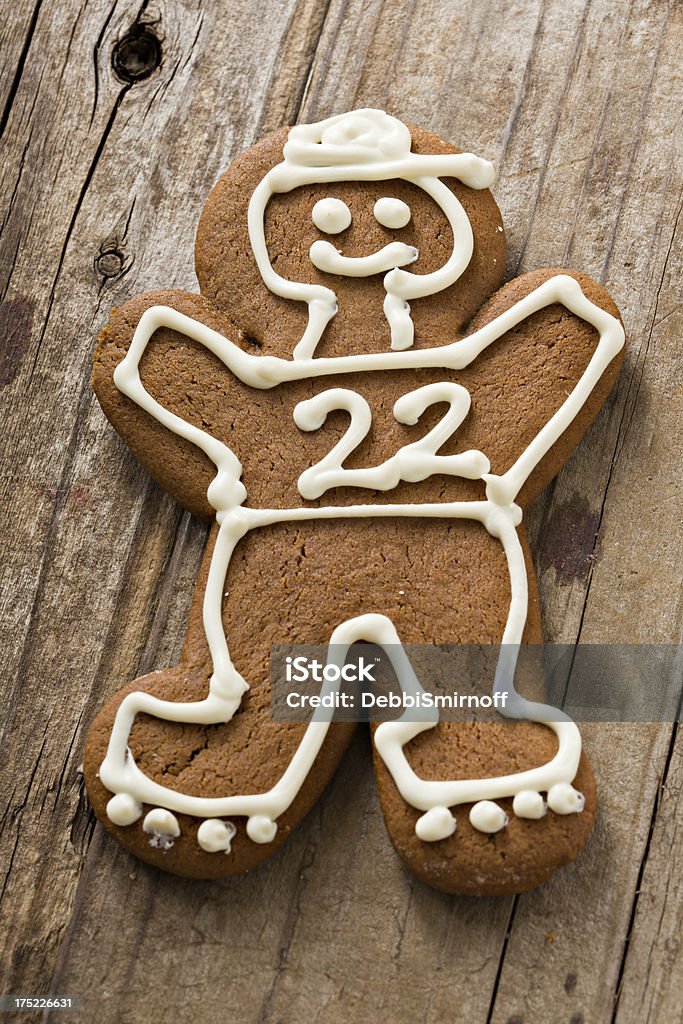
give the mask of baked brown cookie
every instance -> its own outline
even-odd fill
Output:
[[[504,719],[484,723],[402,719],[373,727],[374,755],[384,817],[394,846],[409,867],[430,884],[452,892],[510,893],[536,886],[580,851],[594,823],[595,783],[575,725],[545,706],[539,687],[525,699],[515,691],[515,651],[541,639],[538,597],[522,519],[523,509],[558,471],[600,408],[620,369],[623,333],[616,308],[603,288],[580,274],[550,268],[529,273],[500,288],[506,254],[500,213],[490,192],[492,165],[377,110],[363,110],[273,134],[237,158],[215,187],[201,217],[195,250],[200,295],[174,291],[143,294],[113,311],[95,352],[94,389],[109,420],[154,478],[192,513],[216,520],[199,578],[181,664],[126,685],[98,715],[88,737],[84,765],[89,796],[103,825],[140,858],[181,875],[215,878],[246,870],[274,850],[312,805],[334,772],[355,727],[321,717],[309,724],[273,721],[270,706],[271,648],[276,644],[335,644],[335,651],[366,640],[394,653],[411,644],[504,644],[495,678],[477,680],[476,692],[505,694]],[[394,659],[399,689],[419,686],[408,662]]]

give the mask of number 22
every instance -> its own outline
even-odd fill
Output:
[[[463,422],[470,408],[471,397],[465,388],[451,381],[428,384],[403,396],[394,403],[393,414],[398,422],[414,426],[429,406],[442,402],[449,402],[449,409],[439,422],[423,438],[404,446],[379,466],[344,470],[343,463],[369,433],[373,415],[366,400],[352,389],[332,388],[296,405],[294,411],[295,424],[303,431],[313,431],[321,428],[330,412],[339,409],[350,413],[351,421],[345,434],[324,458],[303,472],[298,479],[298,490],[304,498],[311,500],[319,497],[328,489],[341,486],[363,487],[383,491],[392,489],[401,481],[419,482],[436,473],[478,479],[491,470],[489,460],[481,451],[471,450],[453,455],[437,455],[438,451]]]

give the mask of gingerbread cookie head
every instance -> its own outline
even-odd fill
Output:
[[[443,345],[456,339],[464,324],[500,282],[504,268],[504,235],[499,211],[488,189],[494,177],[490,162],[455,150],[428,132],[412,129],[385,112],[366,108],[273,134],[236,160],[211,193],[199,225],[196,250],[197,273],[202,293],[238,323],[248,341],[266,354],[299,359]]]

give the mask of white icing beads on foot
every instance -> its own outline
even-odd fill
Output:
[[[143,824],[143,830],[150,835],[149,845],[166,851],[174,845],[174,841],[180,834],[180,828],[177,818],[169,810],[162,808],[155,808],[146,814]]]
[[[112,823],[118,826],[128,826],[132,824],[140,818],[142,814],[142,804],[129,794],[125,793],[119,793],[109,800],[106,807],[106,812],[107,816]]]
[[[556,814],[565,815],[573,813],[579,813],[584,810],[585,802],[585,797],[569,783],[564,782],[553,785],[548,792],[548,805]]]
[[[447,807],[432,807],[416,821],[415,830],[416,834],[422,841],[433,842],[445,839],[452,835],[456,829],[457,822]]]
[[[248,837],[254,842],[260,844],[266,844],[273,841],[277,832],[277,824],[271,819],[263,815],[254,815],[248,818],[246,829]]]
[[[488,800],[484,800],[474,804],[470,811],[469,819],[472,826],[477,830],[485,833],[492,834],[497,832],[504,828],[508,823],[508,817],[504,810],[495,803]]]
[[[198,843],[202,850],[209,853],[222,852],[229,853],[231,849],[231,842],[236,833],[236,829],[232,822],[228,822],[217,819],[206,819],[199,827],[197,834]]]
[[[516,794],[513,800],[513,812],[517,817],[536,820],[541,819],[547,812],[547,805],[540,793],[530,790],[523,790]]]

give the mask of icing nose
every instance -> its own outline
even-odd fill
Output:
[[[317,269],[327,273],[353,277],[365,277],[384,272],[415,262],[419,255],[417,248],[400,242],[392,242],[372,254],[360,257],[347,257],[340,253],[329,241],[317,240],[310,247],[309,254],[311,261]]]

